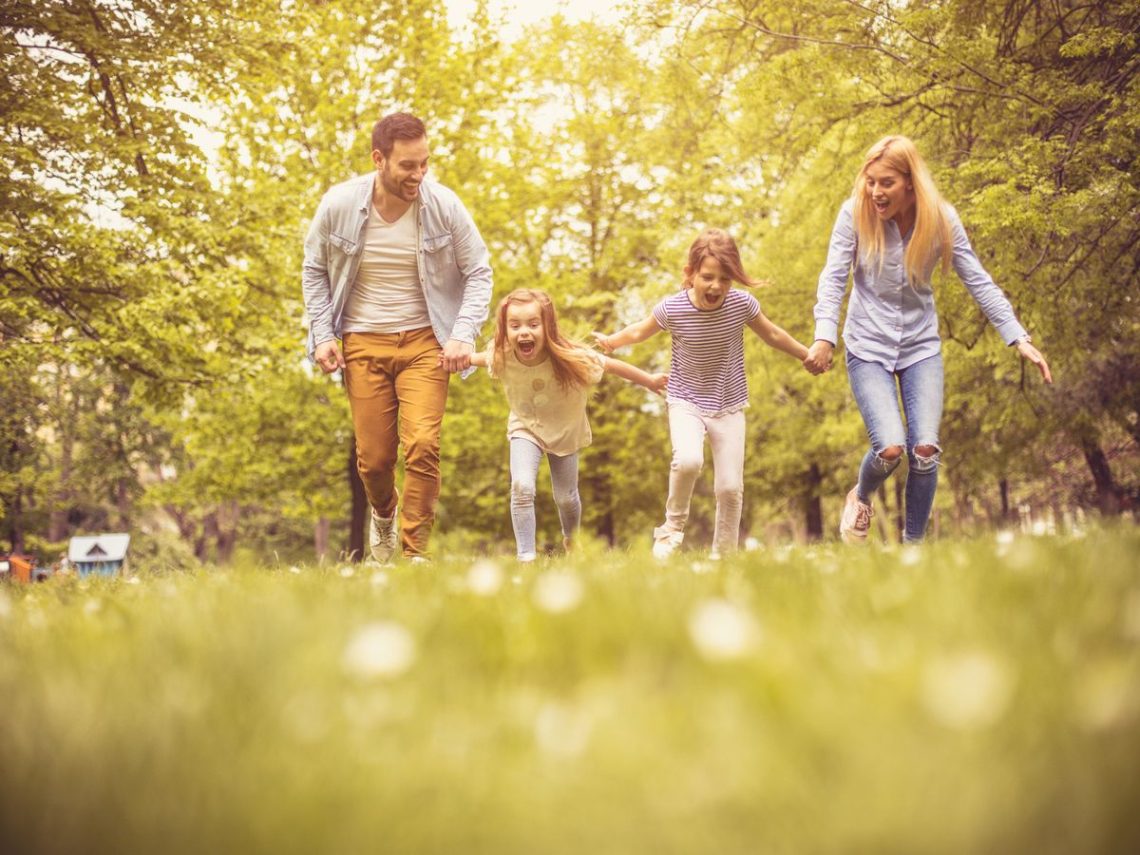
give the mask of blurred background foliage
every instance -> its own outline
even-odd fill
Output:
[[[71,534],[126,529],[167,545],[175,538],[200,561],[228,561],[237,549],[300,558],[344,554],[359,542],[362,517],[350,483],[351,429],[340,380],[316,375],[304,358],[299,278],[303,233],[323,191],[369,166],[369,128],[379,116],[401,108],[422,115],[430,129],[434,174],[465,200],[492,251],[497,297],[522,285],[550,290],[570,333],[617,329],[678,287],[686,246],[704,225],[727,227],[739,240],[766,313],[802,340],[810,340],[815,286],[833,220],[868,145],[889,131],[913,136],[963,219],[978,252],[1051,362],[1058,383],[1046,389],[998,339],[956,278],[935,282],[947,361],[944,478],[933,523],[940,534],[1092,511],[1113,515],[1136,508],[1138,473],[1140,193],[1135,165],[1140,129],[1136,44],[1140,10],[1134,2],[769,2],[632,2],[613,21],[550,18],[507,40],[502,16],[482,2],[458,29],[439,0],[185,0],[171,5],[138,0],[14,0],[0,12],[0,543],[53,557]],[[841,368],[815,380],[792,361],[751,341],[745,533],[766,540],[827,538],[865,442]],[[607,379],[591,405],[595,442],[582,459],[585,528],[618,545],[647,538],[665,497],[669,451],[662,408],[641,391]],[[503,396],[484,374],[453,383],[446,424],[439,533],[473,548],[497,550],[510,540]],[[667,365],[668,339],[659,336],[624,356],[649,369]],[[694,540],[712,525],[711,484],[703,484],[694,503]],[[897,495],[883,495],[883,533],[891,538]],[[554,505],[539,517],[547,539],[556,541]]]

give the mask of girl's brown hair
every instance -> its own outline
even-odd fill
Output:
[[[885,254],[884,225],[877,215],[867,190],[866,171],[876,161],[902,174],[911,185],[915,196],[916,216],[912,234],[904,256],[904,267],[912,287],[928,283],[936,260],[940,260],[943,273],[947,272],[951,264],[951,229],[945,206],[926,165],[913,142],[905,136],[891,135],[880,140],[869,149],[856,179],[852,195],[855,231],[863,260],[881,269]]]
[[[522,288],[508,293],[500,302],[496,311],[496,327],[493,346],[492,369],[495,376],[502,376],[507,346],[507,311],[511,305],[539,304],[544,331],[545,345],[550,357],[554,373],[563,389],[572,386],[586,387],[597,373],[597,357],[580,343],[564,337],[559,330],[554,306],[549,296],[543,290]]]
[[[751,287],[761,283],[749,277],[744,271],[736,241],[726,232],[717,228],[705,228],[690,247],[687,265],[689,272],[685,276],[683,284],[686,289],[692,287],[692,276],[698,272],[703,261],[708,257],[713,257],[719,262],[733,280],[743,285]]]

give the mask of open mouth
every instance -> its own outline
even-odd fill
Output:
[[[889,206],[889,202],[886,200],[879,200],[875,199],[873,203],[876,209],[879,214],[884,214]]]
[[[532,356],[535,352],[536,343],[532,340],[527,340],[525,341],[519,341],[517,347],[520,355],[526,357]]]

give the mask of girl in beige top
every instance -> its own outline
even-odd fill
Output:
[[[553,493],[560,517],[564,546],[568,551],[582,514],[577,484],[578,452],[590,444],[592,438],[586,412],[589,389],[608,372],[662,395],[669,375],[647,373],[633,366],[582,347],[560,335],[552,301],[543,290],[516,289],[501,301],[496,312],[497,328],[489,351],[472,355],[472,365],[485,367],[502,382],[510,407],[508,426],[511,475],[511,512],[519,561],[532,561],[536,558],[534,501],[538,468],[544,453],[549,460]]]

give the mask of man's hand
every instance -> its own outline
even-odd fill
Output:
[[[805,368],[814,375],[822,374],[828,370],[831,366],[834,347],[830,342],[820,339],[816,339],[808,350],[808,354],[803,363]]]
[[[344,359],[336,339],[331,339],[316,346],[314,354],[315,361],[325,374],[328,374],[345,367]]]
[[[456,340],[451,338],[444,346],[439,359],[439,364],[448,371],[453,373],[465,370],[471,363],[471,355],[474,350],[473,344]]]

